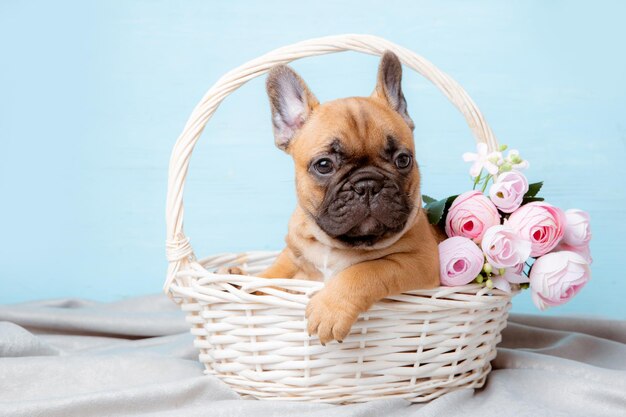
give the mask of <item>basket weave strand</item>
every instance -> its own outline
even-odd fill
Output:
[[[231,93],[248,81],[265,73],[273,66],[306,57],[350,50],[380,56],[387,50],[395,52],[403,63],[434,83],[463,115],[476,140],[487,144],[490,150],[497,150],[498,144],[489,126],[472,100],[455,81],[419,55],[383,39],[368,35],[340,35],[310,40],[274,50],[227,73],[208,91],[193,111],[174,147],[170,161],[166,211],[168,272],[164,290],[185,312],[207,373],[215,375],[241,394],[259,399],[314,401],[332,403],[353,403],[385,398],[404,398],[413,402],[426,401],[456,389],[482,386],[489,371],[511,303],[511,294],[472,285],[410,292],[386,298],[361,315],[343,344],[320,345],[318,339],[307,335],[304,311],[310,297],[323,286],[319,282],[285,279],[264,279],[251,276],[227,275],[210,272],[226,266],[239,266],[252,275],[271,265],[277,254],[270,252],[251,252],[240,254],[221,254],[197,260],[189,240],[183,232],[183,190],[192,151],[205,126],[222,101]]]
[[[455,389],[482,386],[487,375],[510,307],[510,295],[496,291],[489,295],[484,287],[473,285],[410,292],[390,297],[376,304],[356,322],[343,344],[332,343],[324,347],[307,335],[303,311],[311,295],[322,287],[322,283],[313,281],[264,279],[250,276],[225,275],[208,272],[223,266],[239,265],[254,273],[270,265],[275,254],[253,253],[236,255],[228,254],[190,263],[190,267],[178,275],[191,285],[173,283],[170,290],[180,298],[203,362],[209,374],[217,376],[241,394],[260,399],[314,401],[336,403],[364,402],[379,398],[404,398],[411,401],[426,401]]]

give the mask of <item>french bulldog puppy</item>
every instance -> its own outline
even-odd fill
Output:
[[[326,286],[311,298],[306,310],[309,334],[317,334],[322,345],[332,340],[342,341],[359,315],[380,299],[409,290],[434,288],[439,285],[438,238],[421,206],[420,175],[414,152],[413,132],[414,124],[407,111],[407,104],[401,88],[402,66],[395,53],[386,52],[381,60],[375,89],[371,96],[346,98],[320,104],[299,75],[286,65],[275,66],[269,73],[266,86],[271,106],[275,145],[293,157],[295,168],[297,206],[290,220],[285,248],[273,264],[258,276],[269,278],[288,278],[324,280]]]

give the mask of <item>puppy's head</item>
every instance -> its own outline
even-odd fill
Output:
[[[301,78],[289,67],[282,65],[271,69],[267,81],[267,89],[270,100],[276,145],[293,157],[295,165],[298,203],[322,231],[324,240],[338,247],[358,247],[367,248],[384,246],[397,240],[414,214],[419,196],[419,170],[414,158],[413,123],[407,112],[407,105],[401,89],[402,66],[396,55],[386,51],[380,63],[376,88],[370,97],[352,97],[320,104]]]

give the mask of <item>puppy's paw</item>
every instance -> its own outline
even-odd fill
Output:
[[[216,273],[220,274],[239,275],[248,275],[244,270],[239,267],[233,266],[227,267],[229,266],[223,266],[219,268],[218,268],[216,272]]]
[[[343,300],[337,294],[333,294],[325,289],[314,295],[306,307],[307,328],[309,335],[317,334],[322,346],[334,339],[341,343],[348,334],[352,326],[357,319],[360,311],[355,307]]]

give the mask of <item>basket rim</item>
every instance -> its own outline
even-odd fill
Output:
[[[290,302],[292,308],[299,308],[303,305],[318,291],[324,287],[324,282],[299,279],[281,278],[263,278],[251,275],[229,274],[216,272],[206,269],[220,265],[215,259],[229,264],[244,264],[244,260],[255,259],[270,259],[278,252],[260,251],[251,251],[242,253],[219,253],[200,260],[191,261],[182,269],[177,272],[170,286],[171,296],[195,297],[206,295],[207,288],[217,291],[231,292],[239,297],[244,297],[247,303],[253,303],[268,304],[268,296],[276,296],[276,291],[283,292],[296,288],[302,294],[279,294]],[[454,303],[465,302],[497,303],[509,300],[521,291],[515,289],[510,293],[494,288],[490,289],[483,285],[474,282],[463,286],[441,286],[431,289],[420,289],[402,292],[401,294],[391,295],[377,302],[372,308],[391,302],[398,303],[415,304],[416,298],[421,298],[425,300],[449,300]],[[473,301],[450,300],[453,297],[466,297]],[[255,294],[260,290],[265,292],[262,294]]]

